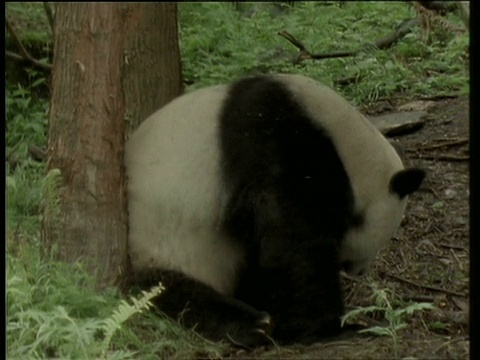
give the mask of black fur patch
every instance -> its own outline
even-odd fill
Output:
[[[271,344],[270,333],[273,325],[268,314],[257,310],[242,302],[218,293],[213,288],[179,272],[169,270],[151,269],[145,269],[135,274],[134,284],[141,289],[148,289],[161,282],[166,289],[152,301],[161,313],[177,321],[187,328],[194,329],[208,338],[217,341],[223,340],[247,348],[253,348],[259,346]]]
[[[283,342],[311,342],[340,331],[339,317],[343,314],[343,302],[339,280],[338,244],[347,230],[362,223],[362,218],[354,213],[354,199],[349,179],[333,143],[325,129],[311,119],[282,83],[267,76],[243,79],[232,86],[220,117],[220,132],[223,173],[230,195],[224,225],[227,232],[247,250],[247,263],[240,277],[236,297],[255,307],[272,315],[276,326],[272,337]]]
[[[409,195],[418,190],[426,175],[424,170],[417,168],[411,168],[400,171],[394,175],[390,181],[390,190],[398,195],[401,199],[408,195]]]

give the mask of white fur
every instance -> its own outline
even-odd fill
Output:
[[[134,270],[149,267],[160,267],[179,270],[210,285],[222,293],[229,294],[232,290],[234,276],[242,258],[242,250],[233,244],[218,228],[226,199],[220,174],[217,130],[220,104],[224,101],[227,89],[224,85],[197,91],[178,98],[143,122],[127,142],[125,160],[128,178],[129,214],[129,242],[131,259]]]
[[[296,99],[304,105],[308,114],[327,130],[334,142],[350,179],[354,192],[356,211],[364,211],[365,223],[362,227],[350,230],[342,243],[341,256],[341,261],[351,261],[353,265],[351,272],[355,274],[366,272],[370,264],[375,258],[379,250],[385,246],[394,235],[400,224],[406,205],[406,199],[401,200],[388,190],[389,182],[393,175],[404,168],[400,159],[393,147],[379,131],[373,126],[371,122],[344,99],[331,89],[301,75],[278,75],[295,95]]]

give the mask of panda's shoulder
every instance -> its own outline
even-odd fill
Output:
[[[295,102],[303,108],[309,109],[313,106],[316,110],[318,106],[329,107],[331,108],[336,106],[350,108],[348,102],[334,90],[321,82],[307,76],[296,74],[273,74],[269,75],[264,75],[248,77],[240,79],[232,83],[228,87],[228,93],[225,103],[250,103],[284,101],[287,97],[289,101]]]

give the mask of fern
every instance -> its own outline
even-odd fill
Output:
[[[146,310],[152,306],[151,300],[162,293],[164,289],[163,285],[159,284],[158,286],[154,287],[147,292],[142,290],[142,296],[138,298],[131,297],[132,305],[122,299],[121,303],[111,316],[103,321],[103,326],[102,326],[105,336],[102,346],[102,354],[104,357],[110,345],[111,340],[114,334],[121,326],[127,320],[134,315],[140,313],[144,310]]]

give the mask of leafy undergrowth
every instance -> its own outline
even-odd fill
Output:
[[[200,357],[219,358],[225,347],[220,344],[213,344],[186,330],[174,323],[151,312],[147,311],[151,297],[160,293],[162,289],[154,289],[150,292],[125,301],[115,289],[108,289],[100,293],[95,291],[93,279],[84,272],[80,264],[68,264],[42,259],[40,255],[40,247],[35,238],[17,231],[8,233],[7,275],[7,359],[45,359],[49,358],[72,359],[177,359]]]
[[[195,88],[226,81],[247,75],[263,73],[300,73],[314,78],[334,87],[356,104],[369,104],[383,98],[401,95],[407,97],[420,96],[434,96],[468,91],[468,55],[469,37],[467,31],[457,35],[448,29],[436,28],[427,39],[421,28],[417,27],[396,45],[387,50],[364,51],[352,57],[317,60],[306,60],[296,65],[292,61],[298,54],[298,49],[276,34],[281,31],[287,31],[298,39],[313,53],[327,53],[345,50],[353,50],[391,34],[403,21],[416,16],[414,9],[404,2],[345,2],[295,2],[294,6],[252,3],[240,4],[238,11],[232,3],[193,3],[183,4],[179,7],[180,13],[181,46],[185,79]],[[448,21],[462,28],[462,24],[455,14],[447,16]]]

